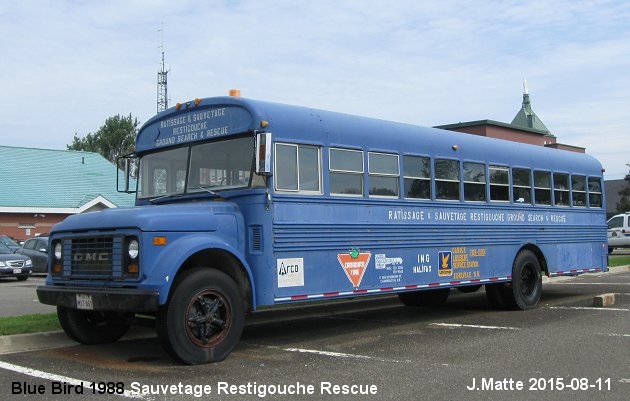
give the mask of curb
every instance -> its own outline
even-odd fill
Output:
[[[0,355],[22,352],[66,347],[79,344],[70,339],[63,331],[54,331],[56,332],[33,333],[4,336],[0,336]]]
[[[33,333],[4,336],[0,336],[0,355],[10,354],[24,352],[43,350],[76,346],[81,344],[71,339],[62,331],[52,331],[54,332]],[[150,328],[138,326],[132,326],[127,334],[118,341],[120,341],[150,338],[156,336],[155,330]]]

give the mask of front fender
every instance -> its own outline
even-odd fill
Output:
[[[153,262],[152,268],[149,268],[148,276],[141,287],[145,288],[157,288],[159,292],[159,304],[163,306],[166,302],[173,282],[175,277],[181,268],[189,258],[199,252],[210,249],[217,249],[225,251],[229,253],[240,262],[246,272],[249,282],[253,284],[253,279],[251,269],[245,260],[241,257],[241,253],[228,243],[217,237],[211,233],[197,233],[178,238],[168,243],[159,255]],[[256,301],[254,285],[251,285],[251,294],[252,303]]]

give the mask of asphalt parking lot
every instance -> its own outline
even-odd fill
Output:
[[[193,399],[224,400],[454,400],[627,400],[630,386],[630,272],[627,268],[618,268],[608,273],[547,280],[539,307],[530,311],[495,311],[488,308],[483,289],[473,294],[454,292],[445,306],[438,308],[410,308],[402,306],[395,297],[353,301],[259,313],[249,318],[243,337],[232,354],[224,362],[202,366],[183,366],[170,359],[161,349],[151,331],[135,331],[136,337],[105,346],[85,346],[70,342],[60,333],[49,335],[42,349],[28,351],[4,343],[0,357],[0,398],[53,399],[75,400],[98,399],[188,400]],[[604,308],[592,306],[594,297],[605,293],[615,293],[615,303]]]

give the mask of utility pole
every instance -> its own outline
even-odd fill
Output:
[[[159,47],[161,50],[161,64],[159,72],[158,70],[157,83],[157,113],[162,112],[168,108],[168,102],[167,79],[167,75],[170,70],[166,70],[165,65],[164,49],[163,40],[163,26],[157,31],[161,33],[161,43]]]

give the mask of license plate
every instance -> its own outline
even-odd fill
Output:
[[[81,294],[76,294],[76,297],[77,309],[88,310],[93,310],[93,304],[91,295]]]
[[[14,269],[13,270],[13,274],[20,274],[22,273],[22,269],[18,268]]]

